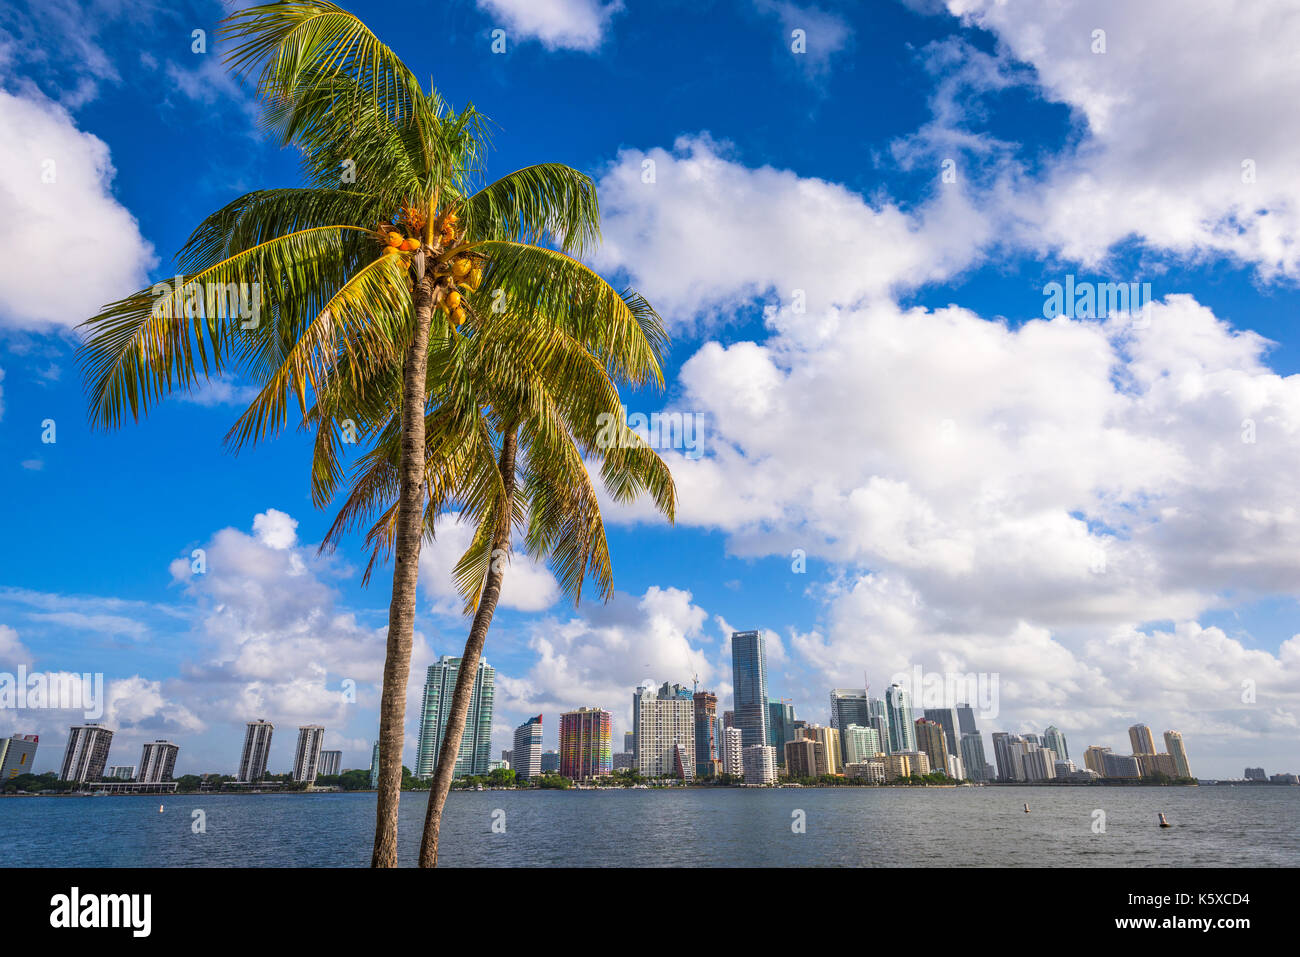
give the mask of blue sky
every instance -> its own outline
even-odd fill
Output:
[[[565,606],[544,570],[516,561],[485,654],[499,674],[495,751],[509,746],[509,728],[540,711],[553,748],[560,709],[610,708],[620,741],[639,680],[700,682],[730,696],[729,630],[768,631],[772,691],[810,720],[827,720],[827,690],[910,671],[998,674],[1001,703],[982,731],[1063,729],[1077,758],[1089,743],[1123,747],[1128,724],[1180,729],[1199,774],[1240,776],[1242,763],[1298,769],[1300,532],[1293,478],[1300,463],[1300,360],[1294,328],[1300,256],[1299,82],[1284,69],[1300,31],[1300,14],[1228,4],[1189,23],[1173,0],[1143,4],[963,0],[828,4],[462,0],[421,10],[358,2],[351,7],[455,105],[471,101],[497,123],[489,177],[541,160],[569,163],[597,179],[606,223],[595,266],[649,295],[674,334],[663,395],[629,395],[628,410],[698,413],[706,431],[700,459],[666,448],[682,501],[676,528],[637,508],[608,510],[618,595],[607,605]],[[139,742],[166,735],[181,744],[181,770],[233,770],[245,720],[264,716],[279,725],[271,765],[286,769],[297,724],[324,723],[347,768],[368,764],[388,600],[384,575],[363,589],[359,540],[322,559],[315,550],[333,515],[310,504],[306,438],[293,432],[235,457],[222,448],[248,384],[226,380],[163,403],[145,421],[108,434],[88,429],[73,328],[105,302],[173,273],[172,256],[203,216],[249,189],[297,183],[296,160],[259,136],[252,92],[225,73],[215,26],[230,4],[92,0],[10,7],[0,16],[0,424],[6,548],[0,551],[0,669],[105,673],[116,763],[135,763]],[[413,673],[465,640],[446,574],[463,531],[451,524],[425,555]],[[1153,303],[1144,316],[1045,320],[1045,284],[1149,282]],[[58,762],[69,716],[28,711],[0,732],[41,732],[40,767]],[[186,573],[193,549],[206,551],[204,575]]]

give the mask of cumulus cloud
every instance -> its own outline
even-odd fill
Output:
[[[420,586],[425,597],[431,599],[434,611],[442,615],[461,617],[463,601],[455,585],[453,569],[472,541],[473,529],[471,524],[459,522],[459,513],[450,513],[438,528],[436,541],[424,545],[421,554],[419,573]],[[562,596],[553,576],[546,566],[531,559],[520,550],[516,550],[512,555],[506,571],[499,602],[500,607],[526,612],[539,612],[549,608]]]
[[[0,324],[18,328],[72,327],[97,312],[102,305],[146,284],[146,273],[155,261],[153,248],[141,235],[136,220],[112,195],[113,170],[107,146],[96,137],[79,129],[67,110],[33,92],[18,96],[0,89],[0,178],[12,187],[0,193],[0,255],[7,264],[0,282]],[[78,281],[66,282],[66,269],[69,262],[77,263]]]
[[[536,39],[549,50],[566,49],[588,52],[596,50],[602,43],[611,18],[623,8],[622,0],[607,2],[600,0],[478,0],[478,9],[500,19],[515,39]]]
[[[846,49],[853,35],[852,29],[841,17],[812,5],[803,6],[784,0],[754,0],[754,8],[764,15],[779,20],[783,31],[783,44],[803,72],[810,77],[821,77],[829,68],[832,57]],[[795,53],[795,43],[801,48]]]

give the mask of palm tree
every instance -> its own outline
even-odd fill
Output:
[[[80,355],[93,424],[113,429],[129,414],[137,420],[173,389],[190,389],[215,376],[236,372],[257,384],[259,393],[226,437],[234,451],[280,432],[296,399],[302,425],[318,427],[311,482],[315,501],[324,504],[339,486],[345,426],[376,446],[357,463],[379,484],[355,489],[350,502],[382,495],[384,542],[371,559],[391,554],[394,570],[381,704],[379,789],[372,866],[395,866],[402,744],[420,549],[437,516],[454,504],[481,522],[475,546],[457,568],[464,588],[474,568],[484,571],[478,604],[484,636],[502,579],[490,551],[480,565],[481,539],[509,546],[508,528],[523,515],[514,484],[520,438],[545,461],[560,446],[537,407],[545,393],[522,379],[530,369],[557,389],[570,380],[554,367],[567,345],[631,384],[660,382],[661,328],[652,308],[632,292],[619,293],[574,258],[598,238],[598,204],[590,178],[559,164],[530,166],[480,188],[485,119],[471,107],[454,114],[356,17],[332,3],[284,0],[236,12],[227,20],[227,34],[240,41],[228,60],[239,73],[258,71],[268,130],[302,153],[305,187],[252,191],[206,218],[177,257],[181,288],[151,287],[108,305],[89,321]],[[607,461],[607,482],[624,499],[646,488],[671,517],[672,480],[653,453],[625,435]],[[581,521],[591,502],[552,505],[528,547],[561,559],[562,584],[609,563],[603,542],[586,546],[593,562],[575,566],[582,536],[564,547],[557,522]],[[569,415],[589,414],[600,401],[565,397]],[[524,501],[560,499],[565,490],[531,491]],[[242,294],[252,318],[230,309],[230,293]],[[483,458],[494,441],[499,447],[493,480]],[[587,425],[572,424],[570,434],[587,436]],[[392,468],[371,469],[382,457]]]

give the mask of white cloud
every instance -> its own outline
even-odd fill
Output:
[[[1300,274],[1300,136],[1294,123],[1282,122],[1300,96],[1300,72],[1295,71],[1293,52],[1300,43],[1300,9],[1288,4],[1227,3],[1211,5],[1190,17],[1180,0],[1098,0],[1043,3],[1038,0],[949,0],[948,8],[966,23],[993,32],[1005,54],[1033,65],[1044,96],[1070,106],[1083,130],[1079,145],[1051,161],[1043,182],[1019,184],[1014,195],[1006,195],[1007,212],[1020,222],[1019,242],[1060,250],[1067,258],[1091,264],[1103,259],[1113,245],[1131,236],[1187,257],[1225,253],[1257,266],[1263,277]],[[1096,30],[1105,31],[1105,53],[1094,52]],[[1243,182],[1243,163],[1253,162],[1254,182]]]
[[[809,76],[816,77],[825,73],[833,56],[846,48],[854,32],[840,16],[824,11],[815,5],[803,6],[783,0],[754,0],[754,7],[764,15],[779,19],[783,32],[782,44],[798,65]],[[795,53],[795,30],[802,31],[802,52]]]
[[[19,665],[30,666],[33,661],[33,656],[20,640],[19,633],[13,628],[7,625],[0,624],[0,664],[9,670],[15,670]]]
[[[147,271],[155,261],[152,246],[142,238],[137,221],[111,194],[113,171],[107,146],[95,136],[79,130],[66,109],[34,94],[17,96],[0,90],[0,179],[11,187],[0,193],[0,257],[7,264],[0,282],[0,324],[18,328],[71,327],[97,313],[101,306],[145,285]],[[67,282],[68,264],[77,263],[77,282]]]
[[[959,187],[940,192],[931,203],[909,214],[887,200],[869,201],[841,185],[766,166],[752,170],[729,156],[727,146],[702,135],[678,138],[672,149],[624,150],[600,179],[603,243],[596,260],[602,268],[629,270],[634,284],[675,327],[690,326],[697,315],[729,311],[756,297],[773,297],[792,307],[800,294],[808,314],[817,315],[824,307],[885,298],[895,291],[947,276],[965,267],[988,234],[987,225]],[[646,182],[647,161],[652,164],[653,182]]]
[[[469,524],[459,522],[459,513],[451,513],[441,521],[434,543],[425,543],[421,553],[419,572],[420,586],[425,596],[432,599],[434,611],[443,615],[461,617],[464,602],[454,584],[453,569],[472,541],[473,529]],[[526,612],[537,612],[549,609],[562,595],[549,569],[517,549],[513,553],[506,570],[499,601],[500,607]]]
[[[256,537],[262,543],[273,549],[282,550],[290,548],[296,543],[297,537],[296,530],[298,522],[286,513],[271,508],[255,516],[253,526]]]
[[[516,42],[520,39],[538,39],[548,50],[565,49],[592,52],[601,45],[611,18],[623,8],[622,0],[603,2],[599,0],[478,0],[478,8],[489,15],[498,17]]]

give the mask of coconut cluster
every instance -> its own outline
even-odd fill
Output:
[[[461,290],[472,291],[478,289],[482,279],[482,267],[480,262],[465,253],[459,253],[440,264],[440,273],[445,268],[446,274],[438,277],[437,282],[448,288],[440,304],[448,313],[457,329],[465,321],[466,313]],[[377,237],[383,245],[382,255],[396,257],[404,268],[410,268],[410,254],[419,250],[424,244],[419,237],[427,221],[417,209],[407,208],[402,210],[398,225],[384,224],[377,229]],[[440,245],[444,250],[454,248],[461,237],[456,228],[458,218],[455,213],[449,212],[434,220],[439,226]]]

